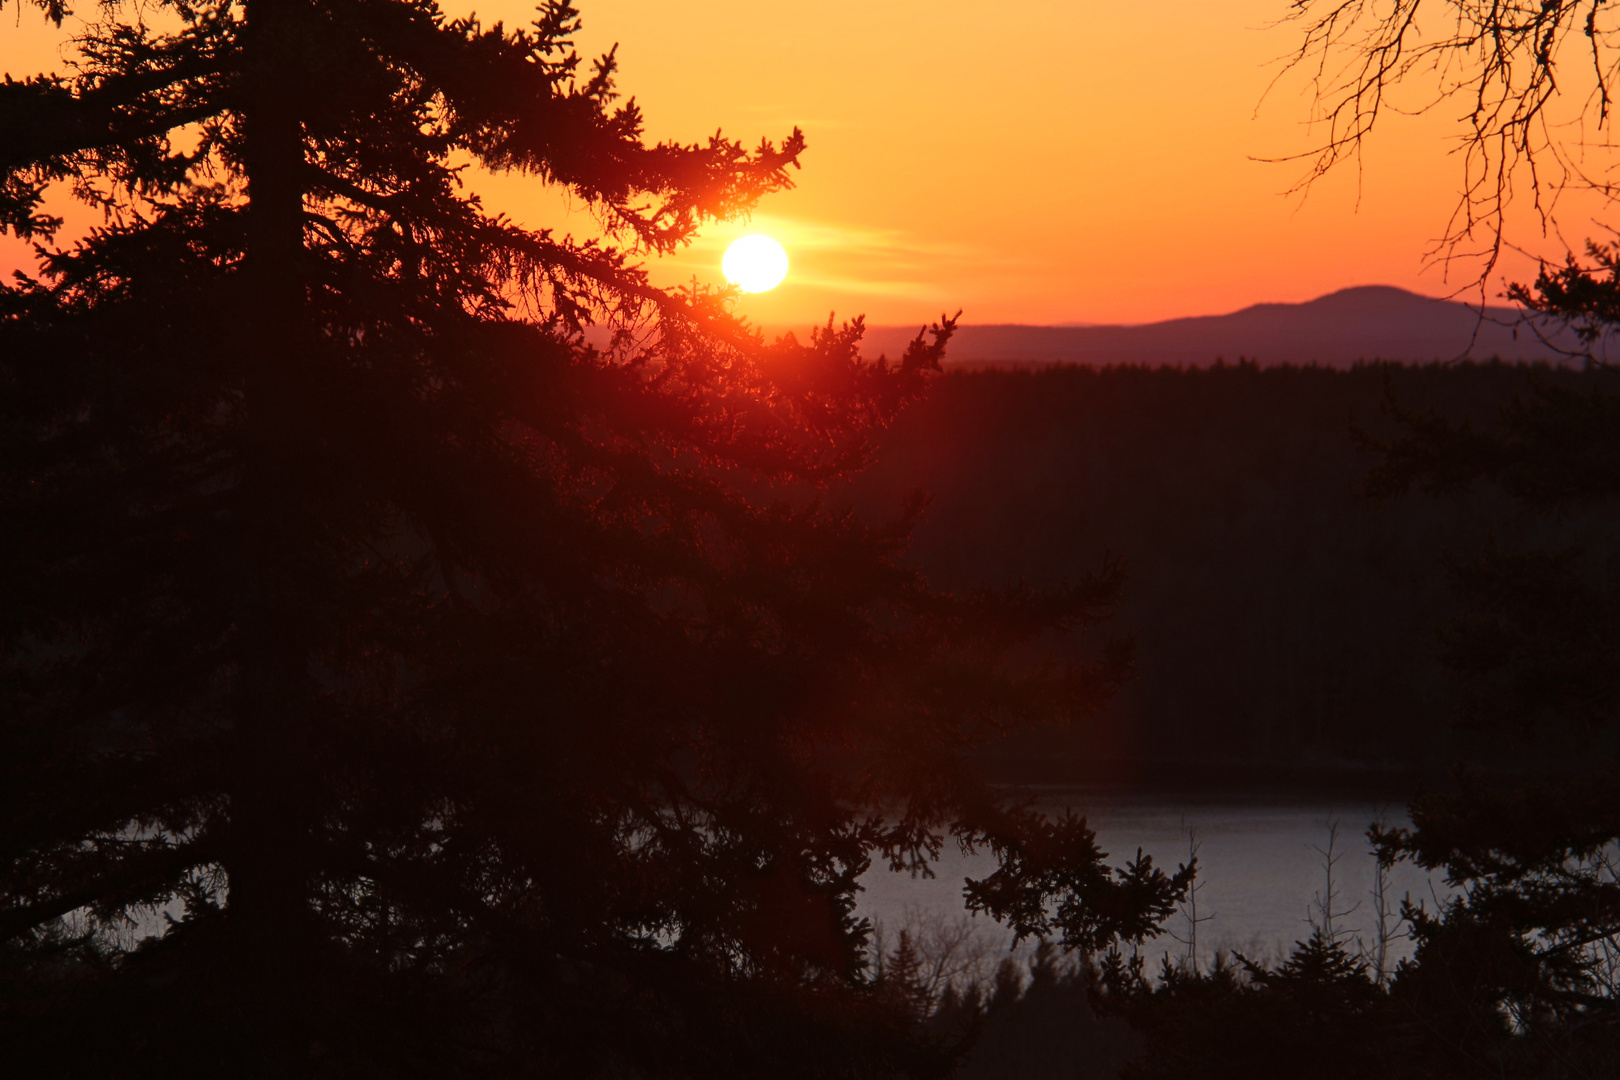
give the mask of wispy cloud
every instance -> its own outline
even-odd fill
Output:
[[[727,246],[738,237],[754,232],[772,236],[786,247],[793,268],[790,279],[795,286],[819,291],[927,299],[944,296],[941,280],[949,276],[950,269],[965,264],[983,264],[987,254],[965,245],[926,240],[896,229],[878,229],[760,214],[745,222],[720,223],[705,229],[689,248],[658,261],[659,269],[704,277],[717,276],[720,257]]]

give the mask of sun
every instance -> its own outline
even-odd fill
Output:
[[[764,292],[776,287],[785,279],[789,266],[788,257],[782,246],[772,238],[761,234],[751,234],[742,237],[730,244],[722,258],[721,269],[727,281],[750,293]]]

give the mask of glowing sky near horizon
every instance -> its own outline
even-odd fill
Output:
[[[1305,300],[1342,287],[1380,282],[1439,296],[1471,284],[1476,265],[1438,266],[1424,256],[1445,227],[1461,184],[1455,109],[1415,118],[1390,116],[1358,172],[1353,164],[1315,186],[1304,200],[1282,194],[1301,176],[1302,165],[1258,161],[1309,149],[1307,88],[1301,78],[1286,79],[1265,96],[1278,57],[1298,45],[1298,26],[1278,24],[1287,0],[1170,1],[1146,7],[1079,0],[1030,0],[989,15],[983,5],[955,0],[823,0],[814,4],[762,4],[755,0],[582,0],[581,51],[590,56],[618,43],[619,89],[641,103],[651,139],[701,140],[718,129],[749,144],[803,127],[810,143],[793,190],[767,198],[751,219],[708,227],[690,248],[651,265],[661,283],[721,282],[720,257],[728,243],[747,232],[769,233],[786,247],[794,270],[779,288],[738,299],[739,311],[767,326],[800,325],[863,313],[872,324],[916,323],[962,308],[967,322],[1135,322],[1228,311],[1256,302]],[[489,203],[526,223],[590,231],[589,217],[538,191],[534,180],[502,176],[478,182]],[[0,67],[16,75],[51,67],[58,47],[31,8],[0,21]],[[1569,240],[1600,233],[1601,210],[1566,199],[1561,220]],[[476,8],[486,22],[526,23],[532,4],[497,0]],[[1559,238],[1542,238],[1526,212],[1515,237],[1535,254],[1561,255]],[[1516,279],[1534,272],[1526,256],[1512,255],[1502,269]],[[16,265],[21,247],[8,239],[0,265]]]

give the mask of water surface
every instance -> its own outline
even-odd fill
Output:
[[[1357,938],[1370,951],[1375,945],[1377,920],[1373,895],[1376,864],[1364,833],[1372,822],[1407,825],[1404,804],[1353,796],[1279,794],[1228,794],[1194,797],[1112,792],[1102,789],[1064,789],[1041,793],[1037,803],[1057,813],[1068,806],[1087,817],[1112,865],[1122,865],[1140,849],[1170,871],[1189,859],[1189,842],[1198,843],[1197,944],[1201,963],[1208,964],[1216,950],[1238,950],[1257,960],[1279,960],[1321,920],[1328,887],[1326,864],[1332,824],[1339,825],[1332,879],[1334,927],[1354,947]],[[948,847],[929,879],[875,868],[864,877],[860,910],[890,933],[920,917],[955,920],[966,917],[961,894],[965,877],[982,877],[996,868],[988,852],[968,856]],[[1393,917],[1404,894],[1431,907],[1448,893],[1441,879],[1402,863],[1391,870],[1385,890]],[[1188,935],[1190,911],[1183,911],[1166,922],[1167,934],[1151,945],[1151,956],[1185,954]],[[1011,941],[1005,929],[979,915],[977,933],[1000,946]],[[1409,942],[1396,941],[1391,955],[1409,955]]]

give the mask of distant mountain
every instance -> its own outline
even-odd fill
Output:
[[[1304,303],[1262,303],[1226,315],[1191,317],[1138,325],[1039,326],[1027,325],[962,325],[950,348],[950,366],[989,366],[1054,363],[1207,366],[1221,358],[1231,363],[1245,357],[1265,366],[1286,363],[1347,367],[1360,360],[1441,361],[1461,358],[1559,361],[1562,355],[1539,340],[1531,328],[1519,324],[1519,311],[1504,307],[1485,308],[1485,315],[1464,303],[1423,296],[1390,286],[1363,286],[1341,290]],[[871,327],[866,336],[868,354],[897,354],[916,333],[916,327]],[[1574,337],[1566,331],[1548,338],[1566,348],[1575,348]]]

